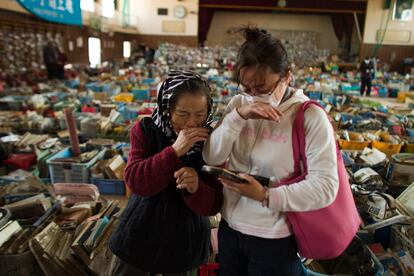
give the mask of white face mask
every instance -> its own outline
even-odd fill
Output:
[[[278,107],[281,101],[282,100],[276,100],[272,92],[272,94],[264,96],[259,97],[257,96],[245,96],[248,103],[250,104],[256,102],[268,103],[269,104],[273,107],[276,108]]]

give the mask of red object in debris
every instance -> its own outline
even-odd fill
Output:
[[[207,263],[209,264],[201,265],[199,268],[199,276],[216,276],[218,275],[219,265],[218,263]]]
[[[70,142],[72,150],[73,156],[77,156],[81,154],[80,148],[79,146],[79,142],[76,129],[76,124],[75,120],[73,116],[72,110],[71,108],[67,108],[64,112],[65,113],[67,129],[68,129],[69,133]]]
[[[55,118],[55,114],[52,108],[48,107],[50,108],[46,108],[43,112],[43,116],[46,117],[51,118]]]
[[[221,93],[222,96],[226,96],[230,94],[229,93],[228,90],[223,90]]]
[[[96,111],[95,107],[91,106],[90,106],[84,105],[86,106],[82,106],[81,110],[82,112],[91,113],[96,113]]]
[[[34,154],[11,154],[4,162],[5,165],[11,166],[18,169],[29,170],[31,166],[35,164],[36,162],[36,155]]]
[[[154,110],[153,108],[147,108],[149,107],[145,108],[144,108],[138,111],[138,114],[141,115],[148,115],[152,114]]]

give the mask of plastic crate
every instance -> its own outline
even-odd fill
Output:
[[[219,264],[217,263],[210,263],[202,265],[199,268],[199,276],[215,276],[219,275]]]
[[[141,83],[144,85],[152,85],[154,83],[154,79],[152,78],[146,78],[142,79]]]
[[[381,87],[378,91],[378,96],[381,97],[388,97],[388,89],[385,87]]]
[[[72,156],[72,152],[70,148],[66,148],[50,158],[45,162],[48,166],[50,176],[51,180],[51,183],[89,183],[90,173],[90,169],[98,160],[102,160],[104,157],[106,149],[102,149],[96,156],[86,163],[76,163],[56,162],[52,161],[58,158],[66,158]]]
[[[366,141],[362,142],[356,141],[349,141],[341,139],[339,139],[338,143],[341,149],[346,150],[362,150],[367,147],[370,147],[371,143],[371,141]]]
[[[102,92],[103,88],[103,85],[101,83],[93,82],[91,83],[87,83],[85,86],[86,88],[91,90],[95,92]]]
[[[132,93],[134,97],[135,100],[149,100],[150,98],[150,90],[148,89],[138,89],[134,88],[133,90],[132,88]]]
[[[330,104],[335,106],[336,104],[336,99],[334,95],[324,94],[322,96],[322,100]]]
[[[313,100],[320,100],[322,97],[322,93],[320,92],[314,91],[310,91],[308,92],[307,93],[308,97]]]
[[[401,149],[403,145],[402,143],[400,144],[392,144],[384,142],[378,141],[373,141],[372,143],[372,147],[377,149],[386,154],[388,158],[392,158],[390,157],[394,154],[400,153]]]
[[[101,194],[110,195],[124,195],[126,194],[126,190],[124,181],[122,180],[111,179],[107,179],[91,178],[91,183],[97,186],[99,191]]]
[[[414,143],[405,143],[401,150],[401,152],[406,153],[414,153]]]

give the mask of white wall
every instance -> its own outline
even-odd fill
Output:
[[[257,25],[258,27],[271,29],[282,30],[311,31],[317,31],[317,46],[320,48],[330,49],[331,51],[336,53],[338,50],[338,41],[335,34],[330,16],[320,15],[301,15],[285,13],[286,14],[274,13],[270,14],[264,13],[250,13],[236,12],[216,11],[214,15],[210,29],[207,38],[206,45],[228,44],[234,38],[225,33],[228,29],[241,26],[250,23]]]
[[[384,4],[384,0],[369,0],[368,2],[366,18],[365,24],[364,37],[363,39],[364,43],[373,44],[377,43],[377,30],[384,29],[389,15],[393,10],[393,6],[388,10],[383,9]],[[392,20],[392,14],[390,16],[390,20],[388,23],[387,30],[404,31],[411,31],[411,37],[410,42],[405,43],[403,42],[396,42],[384,40],[382,44],[389,45],[414,45],[414,18],[410,21],[396,21]],[[413,8],[413,16],[414,14],[414,6]]]
[[[188,0],[184,1],[170,0],[130,0],[131,10],[131,16],[136,18],[138,31],[140,34],[159,35],[169,35],[192,36],[198,36],[198,0]],[[185,33],[166,33],[162,32],[162,20],[181,20],[185,21]],[[174,7],[181,4],[187,8],[187,16],[183,19],[178,19],[174,17],[173,12]],[[163,16],[157,15],[157,8],[168,8],[168,16]],[[191,10],[196,14],[190,14]]]

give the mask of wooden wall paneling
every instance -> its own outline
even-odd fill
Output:
[[[157,48],[160,42],[166,42],[183,45],[194,47],[198,46],[198,40],[197,36],[178,36],[156,35],[148,35],[138,34],[137,36],[137,40],[140,45],[142,43],[152,48]]]
[[[390,71],[397,71],[402,73],[403,69],[403,62],[405,58],[414,58],[414,46],[406,45],[408,46],[396,45],[382,45],[380,49],[378,50],[377,55],[380,60],[380,64],[387,63],[390,65]],[[376,45],[374,44],[363,44],[361,48],[361,60],[366,56],[371,56]]]

